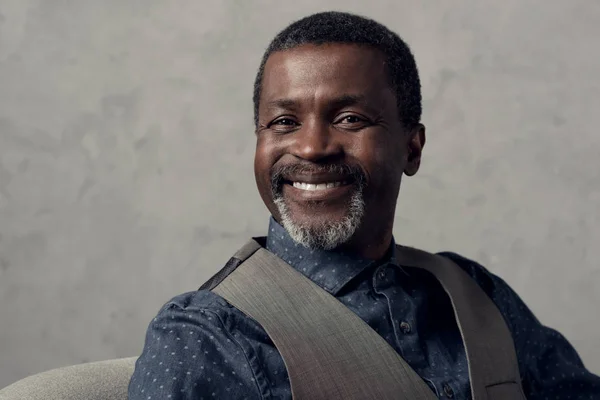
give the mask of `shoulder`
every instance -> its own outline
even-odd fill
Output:
[[[455,253],[449,252],[437,253],[451,260],[473,278],[492,300],[500,311],[508,325],[512,335],[523,380],[523,387],[528,398],[565,398],[566,394],[582,397],[596,393],[600,378],[586,370],[577,352],[568,340],[559,332],[542,324],[514,290],[502,279],[474,261]]]
[[[172,298],[162,306],[152,322],[155,324],[160,324],[164,321],[169,320],[171,324],[177,321],[189,321],[204,325],[225,326],[229,328],[239,327],[249,325],[254,325],[253,320],[249,318],[219,295],[209,290],[197,290],[197,291],[182,293]]]
[[[160,310],[147,329],[145,343],[141,354],[138,358],[129,386],[129,399],[166,398],[178,399],[189,398],[199,398],[206,393],[210,393],[217,398],[240,398],[245,397],[255,399],[265,398],[265,384],[259,387],[256,379],[262,372],[261,366],[255,361],[256,357],[254,350],[244,337],[251,323],[248,319],[238,318],[236,310],[217,294],[204,290],[179,294],[169,300]]]
[[[230,304],[220,296],[209,290],[199,290],[195,291],[192,291],[180,294],[172,298],[163,305],[162,310],[176,309],[185,311],[210,310],[215,311],[229,309],[233,307]]]
[[[481,288],[483,290],[496,302],[495,296],[496,298],[502,291],[502,294],[506,295],[506,291],[510,289],[509,285],[501,278],[490,271],[482,265],[473,260],[454,252],[444,251],[436,254],[450,260],[470,276]]]
[[[447,251],[436,254],[448,258],[469,275],[478,285],[491,299],[504,317],[510,328],[513,332],[517,331],[525,321],[532,323],[538,322],[534,315],[527,307],[520,297],[510,286],[506,281],[477,262],[456,253]]]
[[[541,329],[542,326],[534,314],[527,306],[518,294],[500,277],[493,273],[477,262],[453,252],[440,252],[438,255],[448,258],[467,273],[489,297],[500,311],[512,334],[517,348],[524,346],[529,335],[528,333],[534,330]]]

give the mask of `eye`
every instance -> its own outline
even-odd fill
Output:
[[[268,128],[277,133],[286,133],[291,132],[297,129],[300,124],[292,117],[281,117],[276,119],[269,124]]]
[[[271,125],[293,126],[298,124],[293,120],[289,118],[282,118],[272,122]]]
[[[344,127],[348,129],[360,129],[369,126],[370,122],[366,118],[353,114],[347,115],[342,116],[336,120],[335,124]]]
[[[362,119],[356,116],[352,115],[350,116],[348,116],[344,117],[342,121],[348,123],[355,123],[363,121]]]

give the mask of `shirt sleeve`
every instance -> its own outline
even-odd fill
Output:
[[[475,262],[454,253],[446,252],[441,254],[451,259],[471,276],[493,301],[501,312],[511,332],[517,355],[522,382],[526,398],[531,400],[552,399],[600,399],[600,378],[586,369],[575,349],[562,334],[542,324],[514,290],[502,279]]]
[[[147,330],[143,351],[136,363],[135,369],[129,384],[129,400],[171,399],[178,400],[191,399],[262,399],[255,377],[243,350],[234,337],[228,333],[218,312],[207,308],[195,307],[183,307],[181,301],[172,301],[166,304],[150,324]]]
[[[553,399],[600,399],[600,378],[587,370],[575,349],[563,335],[555,330],[542,324],[514,291],[501,278],[493,277],[494,281],[500,292],[504,292],[505,303],[504,310],[505,318],[509,319],[515,342],[517,354],[520,360],[520,366],[524,390],[527,398],[532,400]]]

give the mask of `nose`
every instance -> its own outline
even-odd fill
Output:
[[[294,135],[294,142],[291,148],[291,153],[297,157],[309,161],[316,162],[321,160],[338,156],[343,154],[343,148],[336,134],[326,122],[314,121],[312,122],[306,122]]]

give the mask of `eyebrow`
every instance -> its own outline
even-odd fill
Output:
[[[345,94],[328,101],[328,107],[330,108],[337,109],[359,104],[364,106],[371,110],[377,109],[368,101],[364,95]],[[267,104],[267,108],[274,109],[272,108],[288,109],[292,110],[300,107],[300,101],[295,99],[287,98],[283,98],[270,101]]]
[[[278,99],[270,101],[267,104],[268,108],[278,108],[289,109],[296,108],[299,102],[295,100],[291,99],[287,99],[283,98],[284,99]]]

